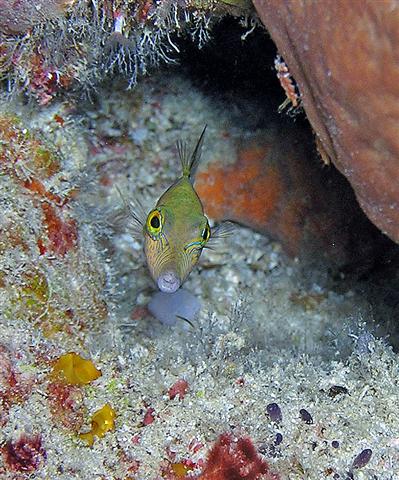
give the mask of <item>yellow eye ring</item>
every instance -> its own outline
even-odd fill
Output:
[[[209,240],[211,234],[211,230],[210,229],[209,224],[207,224],[202,232],[201,236],[203,241],[206,242]]]
[[[160,211],[158,210],[154,210],[149,213],[149,214],[147,218],[146,225],[148,231],[151,236],[158,236],[162,229],[162,216]]]

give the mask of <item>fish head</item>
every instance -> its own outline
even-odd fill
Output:
[[[149,269],[152,277],[161,291],[167,293],[174,293],[184,282],[199,259],[203,249],[211,236],[211,231],[207,217],[201,212],[194,214],[190,210],[176,214],[175,210],[159,205],[148,214],[143,230],[144,236],[144,248]]]

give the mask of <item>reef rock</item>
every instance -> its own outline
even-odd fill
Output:
[[[305,111],[323,150],[351,183],[361,207],[373,223],[395,241],[399,243],[399,127],[399,74],[397,48],[399,41],[399,6],[396,1],[376,2],[371,0],[360,2],[338,2],[331,0],[320,2],[302,2],[294,0],[254,0],[255,7],[299,86]]]

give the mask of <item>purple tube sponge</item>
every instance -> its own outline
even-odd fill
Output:
[[[198,314],[201,306],[200,303],[196,297],[185,289],[180,288],[180,289],[173,293],[156,292],[153,296],[148,305],[148,309],[152,315],[162,323],[170,326],[174,325],[179,318],[192,322]]]

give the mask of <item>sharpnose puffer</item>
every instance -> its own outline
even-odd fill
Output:
[[[162,292],[173,293],[182,285],[198,261],[203,249],[211,237],[211,231],[208,220],[204,213],[201,201],[193,186],[195,174],[201,155],[201,150],[206,128],[205,127],[192,153],[188,153],[187,146],[182,142],[178,142],[177,146],[182,168],[182,176],[175,181],[161,196],[153,209],[149,213],[143,226],[144,244],[144,249],[149,270],[158,287]]]

